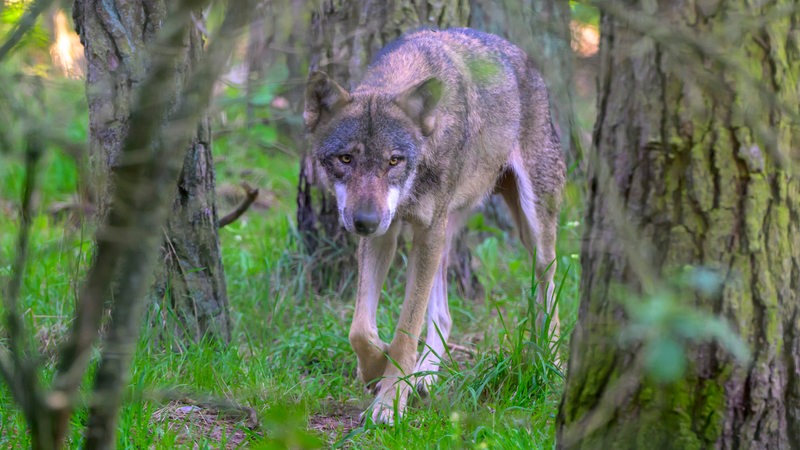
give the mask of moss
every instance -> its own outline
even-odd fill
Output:
[[[693,146],[690,151],[690,166],[688,170],[689,180],[688,188],[689,194],[698,205],[701,211],[708,212],[714,207],[714,182],[713,178],[709,176],[709,167],[707,162],[709,157],[709,153],[705,143],[701,142]]]
[[[667,385],[659,385],[647,379],[634,403],[643,408],[638,411],[638,417],[636,421],[635,444],[634,448],[667,448],[696,449],[704,448],[704,444],[693,429],[694,418],[691,413],[691,407],[694,401],[693,385],[695,381],[692,376],[687,376],[681,380]],[[617,442],[623,441],[621,435]]]
[[[784,232],[789,229],[790,221],[790,210],[788,206],[784,204],[775,204],[775,202],[772,206],[772,218],[774,226],[777,230]],[[775,243],[778,244],[785,242],[787,242],[783,240]]]
[[[702,382],[698,399],[699,409],[695,419],[698,423],[700,434],[707,444],[717,442],[718,438],[722,435],[723,429],[724,414],[726,405],[726,393],[724,387],[724,381],[727,380],[731,371],[729,366],[725,366],[720,372],[718,378],[706,380]]]
[[[711,447],[722,436],[724,415],[726,406],[726,394],[724,385],[731,373],[731,366],[727,365],[720,369],[715,378],[702,380],[691,373],[679,381],[662,387],[649,382],[643,386],[636,400],[637,405],[661,405],[661,407],[647,407],[642,411],[638,421],[639,430],[636,435],[637,448],[667,448],[698,449]]]
[[[708,222],[713,225],[708,228],[705,238],[704,244],[706,251],[706,261],[722,261],[725,254],[727,253],[732,241],[731,234],[736,226],[737,219],[734,210],[717,208],[712,210],[708,214]]]
[[[747,189],[745,196],[743,216],[745,227],[745,234],[749,252],[756,253],[762,249],[762,240],[764,219],[767,213],[767,209],[770,203],[771,193],[769,184],[763,174],[751,174]]]
[[[739,194],[739,188],[740,182],[738,168],[732,150],[734,146],[733,136],[729,129],[718,122],[714,127],[714,134],[716,138],[711,147],[712,159],[713,157],[711,173],[715,178],[715,202],[714,207],[732,211],[736,210],[740,201]]]
[[[676,225],[671,228],[669,234],[669,240],[670,244],[664,257],[664,267],[680,267],[686,261],[687,257],[693,260],[698,256],[694,242],[692,232],[691,234],[685,225]]]
[[[592,368],[592,370],[583,370],[584,377],[576,384],[579,388],[565,391],[566,398],[564,415],[571,421],[576,421],[581,419],[595,407],[595,403],[605,388],[609,380],[617,379],[618,374],[614,368],[614,350],[596,343],[585,355],[580,355],[581,364]],[[614,336],[610,332],[607,336]]]
[[[693,450],[702,448],[702,444],[693,428],[693,418],[691,412],[694,396],[694,386],[696,379],[690,375],[677,382],[672,384],[668,390],[668,398],[666,401],[670,408],[664,408],[666,412],[663,423],[664,428],[673,432],[673,438],[674,448],[689,449]]]

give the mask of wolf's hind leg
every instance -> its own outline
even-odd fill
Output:
[[[556,268],[555,254],[556,234],[558,219],[557,208],[548,208],[548,202],[557,202],[557,199],[538,198],[533,188],[530,172],[518,155],[512,154],[509,169],[503,174],[498,182],[498,190],[503,196],[519,230],[521,241],[535,261],[535,273],[538,284],[537,301],[541,308],[537,317],[537,326],[542,326],[546,312],[550,318],[548,331],[553,343],[559,339],[560,325],[555,295],[554,277]]]
[[[439,369],[440,361],[446,352],[446,344],[451,328],[452,322],[448,306],[447,291],[447,264],[444,260],[437,272],[429,299],[427,318],[427,335],[421,354],[413,371],[416,375],[416,390],[423,396],[427,395],[429,387],[436,381],[437,377],[436,373]]]
[[[361,239],[358,249],[358,281],[355,310],[349,334],[349,340],[358,357],[358,375],[360,379],[369,385],[382,376],[386,368],[388,345],[379,338],[376,318],[377,308],[382,287],[395,253],[400,224],[397,220],[384,235],[375,237]]]

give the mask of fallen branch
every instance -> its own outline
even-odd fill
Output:
[[[223,418],[244,422],[247,427],[251,429],[257,429],[260,425],[257,412],[254,408],[240,404],[228,399],[211,396],[206,394],[196,393],[180,389],[167,389],[158,392],[153,395],[147,396],[148,400],[153,400],[163,404],[175,403],[198,407],[213,412]]]
[[[234,222],[247,211],[257,198],[259,193],[258,189],[251,186],[246,182],[242,182],[241,186],[245,191],[246,196],[238,206],[232,211],[230,213],[219,219],[218,227],[222,228]]]

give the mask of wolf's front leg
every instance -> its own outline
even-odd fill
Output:
[[[413,242],[408,264],[406,292],[394,338],[388,349],[389,361],[378,387],[378,392],[372,407],[372,417],[375,422],[393,424],[395,412],[402,414],[406,406],[414,381],[411,376],[417,357],[417,347],[431,290],[442,256],[442,252],[445,246],[445,220],[439,220],[429,228],[415,228]]]
[[[377,307],[382,286],[387,275],[390,264],[394,256],[400,224],[396,221],[382,236],[362,238],[358,248],[358,283],[355,310],[349,334],[349,340],[358,358],[358,377],[369,385],[383,375],[387,362],[386,353],[390,347],[379,338],[376,320]]]

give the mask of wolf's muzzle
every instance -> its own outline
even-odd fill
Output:
[[[381,218],[377,211],[373,209],[363,209],[355,212],[353,216],[353,222],[355,230],[358,234],[366,236],[374,233],[380,224]]]

